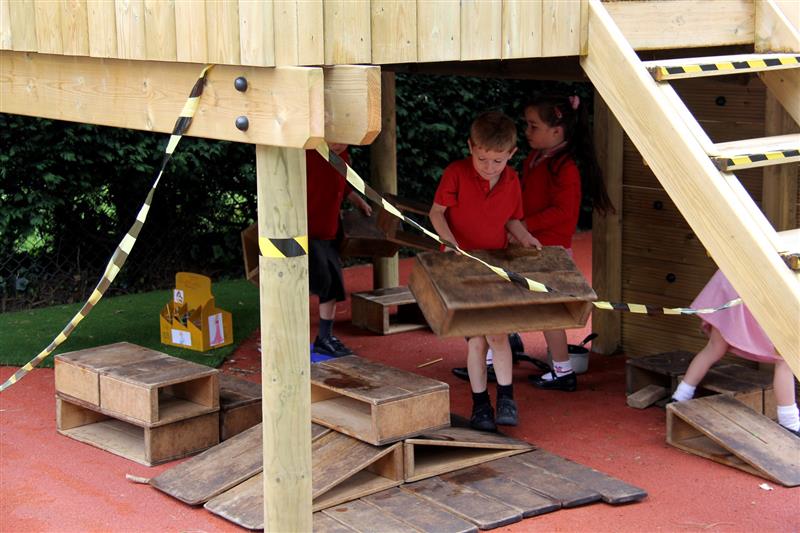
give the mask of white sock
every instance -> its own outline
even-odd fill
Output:
[[[696,386],[690,385],[682,380],[671,397],[676,401],[684,401],[692,399],[696,390]]]
[[[487,351],[486,358],[486,364],[489,365],[493,364],[493,352],[491,348],[490,347]]]
[[[563,362],[559,362],[553,361],[553,369],[557,377],[560,377],[567,374],[573,372],[571,362],[572,361],[568,360]]]
[[[791,430],[795,431],[800,430],[800,412],[796,403],[784,406],[777,406],[777,415],[779,424]]]

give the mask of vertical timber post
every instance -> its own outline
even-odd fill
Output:
[[[764,167],[762,187],[762,204],[765,215],[772,224],[776,231],[792,229],[796,227],[797,215],[798,171],[800,164],[794,163]],[[796,133],[800,130],[792,118],[768,89],[766,97],[765,135],[769,136]]]
[[[263,435],[264,531],[312,531],[312,499],[310,423],[310,390],[308,258],[305,254],[294,257],[267,257],[259,256]],[[259,242],[266,238],[307,238],[305,150],[256,145]]]
[[[594,92],[594,140],[599,164],[602,171],[609,197],[617,213],[607,213],[604,217],[596,212],[593,216],[592,245],[592,284],[596,291],[600,300],[621,301],[622,295],[622,219],[623,143],[623,129],[597,91]],[[621,345],[621,313],[595,309],[592,316],[592,331],[598,333],[598,338],[592,343],[593,351],[608,354],[615,352]]]
[[[376,189],[381,193],[397,194],[396,114],[395,83],[395,76],[394,72],[381,71],[381,132],[371,146],[370,152],[371,158],[371,176]],[[373,262],[373,289],[399,286],[399,265],[398,254],[387,258],[375,258]]]

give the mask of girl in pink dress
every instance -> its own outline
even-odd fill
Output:
[[[702,327],[709,338],[708,343],[693,359],[672,397],[673,401],[683,401],[691,399],[694,395],[696,387],[705,375],[710,367],[729,352],[744,358],[759,362],[774,363],[773,387],[777,405],[778,422],[800,438],[800,421],[795,396],[794,377],[790,367],[781,357],[765,333],[745,305],[742,304],[709,314],[698,315],[703,320]],[[721,271],[717,271],[690,306],[694,308],[709,308],[719,306],[739,296]]]

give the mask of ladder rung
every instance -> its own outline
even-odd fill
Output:
[[[708,154],[719,169],[725,171],[789,163],[800,161],[800,134],[788,134],[777,136],[751,139],[714,144]]]
[[[648,61],[643,63],[655,80],[660,81],[696,77],[702,77],[783,69],[800,68],[800,53],[773,53],[771,54],[753,54],[688,58],[669,60]]]

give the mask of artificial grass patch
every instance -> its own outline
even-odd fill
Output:
[[[245,280],[231,280],[214,283],[212,289],[218,307],[232,313],[234,344],[205,352],[199,352],[165,345],[160,343],[159,313],[172,296],[171,289],[102,299],[54,354],[62,353],[124,341],[139,345],[212,367],[218,367],[231,352],[259,326],[259,293],[257,288]],[[0,365],[20,366],[28,362],[48,346],[81,307],[81,303],[10,313],[0,314]],[[51,355],[38,366],[53,366],[53,360]]]

